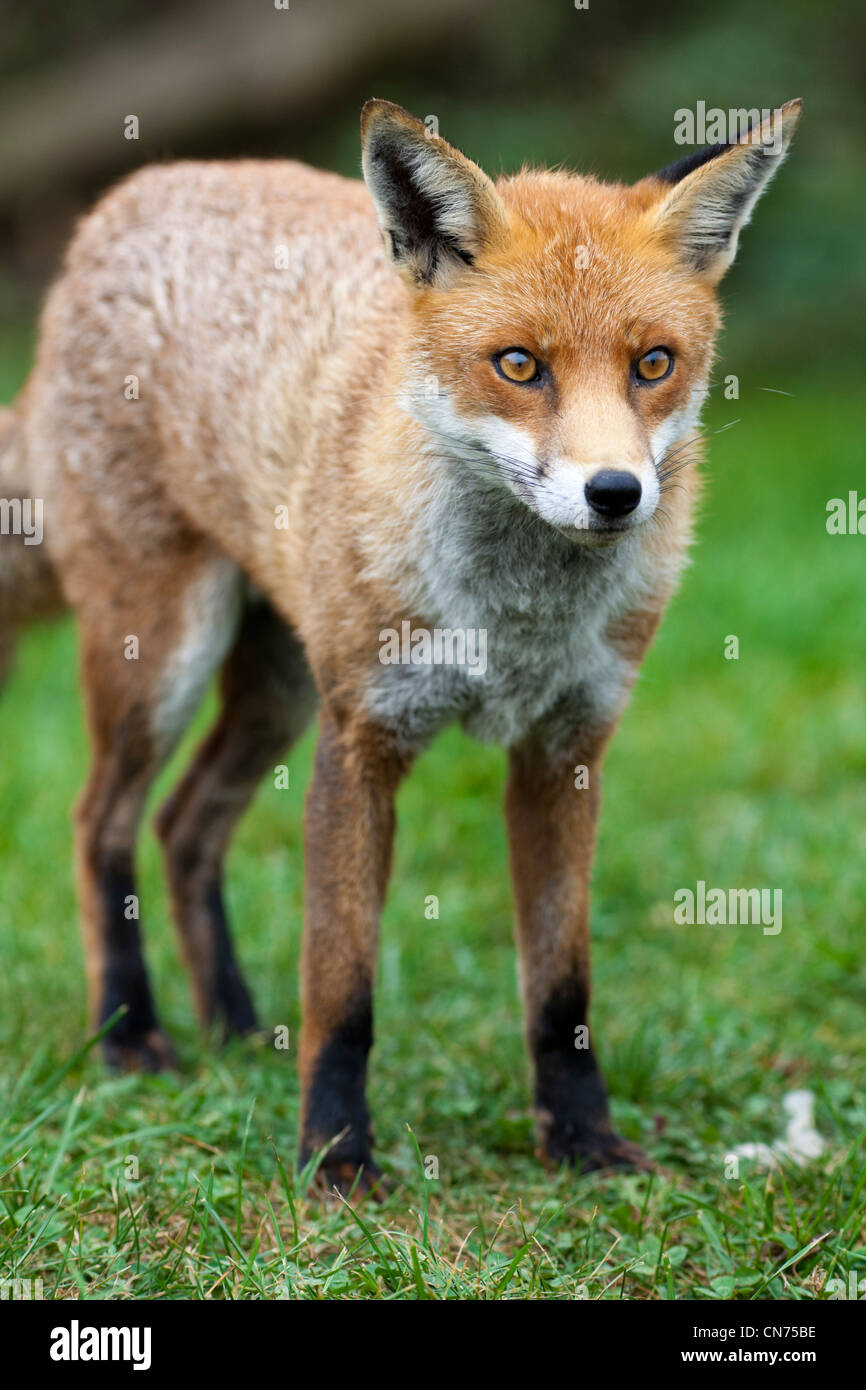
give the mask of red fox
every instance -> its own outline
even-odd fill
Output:
[[[801,106],[789,101],[738,142],[701,151],[631,186],[535,169],[496,181],[400,106],[374,99],[362,110],[363,183],[286,162],[183,163],[142,169],[110,192],[81,224],[44,310],[35,367],[20,397],[0,421],[4,500],[44,500],[44,545],[4,534],[0,554],[0,657],[29,618],[67,604],[77,616],[92,765],[74,817],[78,882],[93,1025],[126,1008],[103,1043],[111,1065],[155,1070],[173,1061],[152,1000],[135,911],[134,848],[148,790],[219,670],[222,712],[157,821],[176,921],[201,1020],[243,1033],[256,1028],[255,1010],[232,946],[220,887],[231,833],[258,784],[318,710],[319,736],[305,813],[306,901],[302,958],[301,1159],[325,1147],[324,1181],[341,1189],[378,1183],[365,1092],[379,919],[389,874],[396,788],[419,752],[449,722],[508,749],[506,813],[522,985],[542,1157],[587,1169],[647,1163],[638,1147],[615,1134],[589,1032],[589,886],[603,755],[684,559],[696,486],[700,418],[720,317],[715,291],[756,201],[786,152]]]

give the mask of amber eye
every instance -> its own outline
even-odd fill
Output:
[[[520,384],[525,384],[536,380],[539,376],[538,364],[533,355],[520,348],[512,348],[499,354],[494,358],[494,362],[500,374],[510,381]]]
[[[636,376],[645,382],[657,382],[669,375],[673,368],[674,357],[666,348],[658,347],[652,349],[640,358],[635,365]]]

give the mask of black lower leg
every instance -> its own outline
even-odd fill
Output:
[[[547,1156],[554,1161],[591,1159],[596,1150],[602,1148],[611,1134],[606,1089],[589,1040],[586,990],[577,983],[560,987],[547,1001],[531,1029],[529,1039],[535,1066],[537,1106],[540,1118],[542,1145]]]
[[[328,1146],[324,1162],[326,1170],[344,1170],[349,1173],[363,1166],[368,1174],[373,1171],[371,1127],[365,1092],[368,1055],[373,1041],[371,999],[366,996],[354,1004],[344,1021],[329,1033],[315,1055],[304,1079],[304,1118],[301,1142],[301,1162],[305,1164],[315,1151]]]
[[[215,1012],[222,1016],[228,1031],[242,1035],[255,1031],[258,1026],[253,1001],[235,956],[224,904],[220,881],[213,881],[205,891],[203,908],[209,919],[214,951],[214,973],[213,1000]]]
[[[121,1006],[126,1010],[106,1035],[103,1045],[107,1059],[115,1064],[125,1064],[127,1050],[146,1043],[147,1039],[158,1033],[158,1023],[141,946],[138,905],[131,859],[128,855],[108,855],[101,858],[98,869],[98,884],[103,922],[104,957],[101,994],[98,1021],[101,1027]]]

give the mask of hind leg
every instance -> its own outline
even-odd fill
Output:
[[[200,1018],[207,1028],[219,1020],[229,1032],[246,1033],[256,1028],[255,1010],[234,954],[223,900],[222,883],[224,860],[234,828],[263,777],[306,726],[315,702],[315,690],[301,647],[286,624],[263,602],[248,608],[235,645],[223,669],[221,685],[222,708],[218,721],[199,749],[185,778],[157,816],[157,831],[163,843],[173,908]]]
[[[170,1046],[158,1026],[142,952],[138,901],[133,864],[136,833],[144,800],[158,767],[143,708],[132,705],[95,744],[90,778],[76,809],[76,853],[80,913],[84,938],[92,1027],[99,1028],[122,1005],[127,1011],[103,1041],[103,1051],[110,1064],[128,1070],[157,1070],[173,1061]]]
[[[92,1022],[98,1028],[122,1005],[126,1011],[104,1040],[106,1060],[125,1069],[157,1070],[172,1060],[170,1045],[159,1028],[142,951],[134,862],[137,833],[149,787],[195,710],[235,633],[240,609],[240,579],[236,569],[204,544],[185,538],[175,553],[165,547],[157,567],[103,575],[92,599],[79,606],[82,675],[92,749],[90,776],[76,810],[77,873]]]

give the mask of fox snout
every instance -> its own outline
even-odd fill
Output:
[[[608,544],[619,536],[623,537],[650,521],[655,514],[660,494],[656,471],[650,458],[638,460],[633,455],[619,462],[596,460],[591,463],[578,463],[572,458],[561,458],[545,477],[543,487],[534,495],[533,502],[540,515],[574,541],[586,545]]]
[[[641,481],[630,471],[622,469],[603,469],[594,475],[585,485],[585,498],[591,510],[606,519],[618,519],[632,513],[639,505],[642,494]]]

